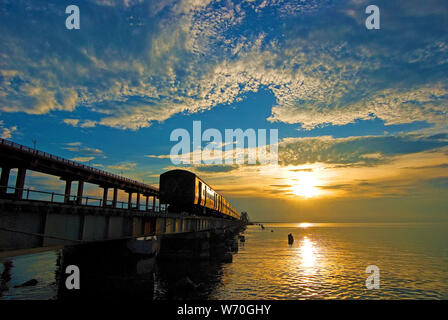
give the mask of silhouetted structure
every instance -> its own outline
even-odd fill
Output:
[[[294,243],[294,239],[292,234],[290,234],[292,233],[288,234],[288,244],[291,245]]]

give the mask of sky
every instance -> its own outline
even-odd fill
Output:
[[[448,221],[448,3],[444,0],[374,1],[380,11],[380,29],[368,30],[365,25],[367,5],[374,4],[363,0],[315,1],[252,0],[234,1],[186,0],[90,0],[78,1],[0,0],[0,136],[4,138],[70,159],[157,186],[162,172],[178,167],[193,171],[226,197],[238,211],[248,211],[250,219],[258,221],[366,221]],[[224,134],[226,129],[278,129],[278,165],[260,164],[198,164],[175,166],[168,157],[175,142],[169,140],[172,131],[180,127],[192,133],[193,121],[201,121],[202,129],[215,128]],[[39,190],[63,190],[64,183],[57,178],[32,172],[27,176],[26,185]],[[80,9],[80,29],[67,30],[65,8],[73,3]],[[86,192],[99,196],[101,189],[89,185]]]

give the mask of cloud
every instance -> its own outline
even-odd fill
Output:
[[[108,165],[107,167],[110,169],[121,170],[125,171],[135,169],[137,165],[137,163],[131,162],[124,162],[119,164],[113,165]]]
[[[81,155],[90,156],[96,156],[94,157],[100,156],[104,156],[104,152],[101,150],[97,148],[92,148],[84,146],[82,146],[82,144],[78,142],[75,142],[71,143],[67,143],[64,149],[74,152]]]
[[[2,120],[0,120],[0,137],[3,139],[8,139],[12,138],[12,134],[16,131],[17,131],[17,126],[5,127]]]
[[[194,169],[198,172],[229,172],[234,170],[238,168],[238,165],[203,165],[199,166],[195,166]]]
[[[70,159],[74,160],[72,161],[84,162],[88,162],[97,159],[98,157],[105,158],[106,158],[103,151],[97,148],[92,148],[85,146],[80,142],[70,142],[64,144],[63,149],[64,149],[76,154],[76,156]],[[101,167],[103,165],[99,164],[94,164],[93,166],[97,167]]]
[[[117,6],[129,7],[134,5],[139,4],[144,2],[144,0],[92,0],[92,2],[100,6],[108,6],[112,7]]]
[[[405,167],[404,169],[420,170],[433,169],[437,169],[448,168],[448,163],[441,163],[443,164],[429,165],[425,166],[409,167]]]
[[[92,160],[96,158],[94,157],[74,157],[76,158],[72,158],[71,160],[81,162],[87,162]]]
[[[78,126],[79,122],[79,120],[77,119],[65,119],[62,121],[66,124],[67,124],[71,125],[75,127]]]
[[[86,120],[88,121],[84,121],[80,126],[80,127],[85,128],[91,128],[96,126],[96,121]]]
[[[82,121],[78,119],[64,119],[63,122],[74,127],[88,128],[92,128],[96,126],[97,122],[96,121],[88,120]]]
[[[444,138],[444,135],[440,135],[441,139],[435,139],[434,136],[429,137],[421,134],[398,134],[400,135],[382,136],[371,136],[340,138],[325,137],[305,138],[285,138],[279,145],[279,164],[284,165],[300,165],[317,162],[338,165],[342,165],[342,167],[355,166],[369,166],[376,165],[390,161],[395,155],[409,154],[433,150],[448,146],[448,140]]]
[[[292,169],[289,171],[294,172],[311,172],[314,170],[311,168],[299,168],[297,169]]]
[[[153,2],[140,0],[96,0],[83,4],[81,33],[69,33],[62,27],[57,27],[64,16],[52,3],[24,1],[12,2],[6,11],[2,11],[0,23],[6,32],[0,34],[2,63],[0,67],[0,110],[4,112],[24,112],[30,114],[44,114],[88,109],[95,119],[87,118],[77,122],[70,118],[67,124],[84,127],[104,126],[135,130],[149,126],[156,121],[164,121],[178,113],[193,113],[242,100],[246,93],[266,88],[274,94],[277,101],[268,120],[300,124],[307,129],[323,125],[343,125],[359,119],[379,118],[390,124],[426,121],[442,127],[446,125],[448,90],[444,67],[448,62],[448,51],[445,14],[437,8],[444,6],[443,1],[431,1],[422,11],[420,1],[407,1],[406,6],[393,2],[384,3],[384,12],[395,12],[393,20],[387,14],[381,19],[387,28],[374,36],[366,31],[362,23],[365,17],[363,3],[338,0],[337,6],[329,1],[227,1],[217,2],[194,0]],[[420,24],[408,23],[418,17]],[[117,6],[121,13],[116,15]],[[31,19],[24,19],[30,13]]]

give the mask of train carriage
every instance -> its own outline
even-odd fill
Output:
[[[200,214],[223,216],[234,219],[240,219],[240,215],[223,196],[218,193],[195,174],[189,171],[176,169],[164,173],[160,175],[160,183],[159,190],[161,202],[166,203],[170,205],[170,211],[185,211]]]

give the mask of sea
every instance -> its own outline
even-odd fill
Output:
[[[193,262],[189,261],[165,262],[157,264],[153,284],[143,295],[147,300],[188,300],[192,299],[215,300],[273,300],[342,299],[448,299],[448,223],[317,223],[299,222],[295,223],[264,223],[250,226],[235,240],[238,244],[230,259],[217,257],[202,261]],[[0,260],[0,272],[3,284],[0,293],[0,300],[59,299],[58,289],[59,251],[51,251]],[[31,279],[37,279],[37,285],[13,288]],[[293,243],[288,243],[288,234],[292,235]]]

